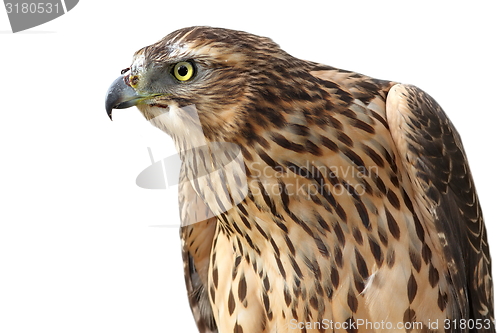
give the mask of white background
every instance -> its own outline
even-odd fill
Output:
[[[134,51],[158,40],[175,29],[193,25],[208,25],[237,29],[271,37],[293,56],[360,72],[374,77],[416,84],[431,94],[444,108],[462,135],[481,201],[489,233],[496,281],[500,281],[500,244],[496,242],[498,233],[498,147],[500,54],[498,9],[494,2],[396,1],[330,1],[328,5],[317,1],[291,2],[252,1],[247,3],[203,1],[102,1],[82,0],[69,14],[25,32],[12,35],[5,11],[0,9],[0,295],[0,332],[96,332],[196,332],[185,294],[178,230],[173,226],[178,223],[176,188],[165,190],[146,190],[135,185],[136,176],[150,164],[147,147],[152,147],[156,161],[174,153],[170,139],[145,121],[136,109],[115,110],[113,122],[109,121],[104,109],[105,92],[110,84],[130,62]]]

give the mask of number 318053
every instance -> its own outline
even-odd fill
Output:
[[[488,319],[480,320],[482,319],[457,319],[449,320],[451,319],[446,319],[444,323],[444,328],[446,329],[450,329],[455,330],[460,329],[464,330],[465,329],[490,329],[492,325],[492,322]]]

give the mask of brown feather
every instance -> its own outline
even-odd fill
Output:
[[[130,72],[139,77],[136,90],[156,95],[137,106],[146,118],[173,137],[183,161],[182,177],[179,191],[185,271],[191,306],[201,332],[288,332],[301,323],[311,325],[307,332],[352,332],[346,325],[350,322],[392,323],[392,332],[412,331],[395,325],[407,321],[416,333],[433,330],[443,333],[445,320],[475,319],[493,320],[492,281],[486,233],[473,183],[458,134],[438,105],[427,95],[416,88],[294,58],[269,39],[238,31],[194,26],[174,32],[160,41],[137,52]],[[167,69],[177,62],[191,60],[197,68],[197,75],[188,82],[174,82]],[[360,325],[357,332],[375,332],[376,328]],[[471,330],[471,332],[491,332],[495,329]],[[439,328],[430,326],[438,320]]]

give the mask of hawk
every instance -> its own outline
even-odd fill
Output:
[[[173,32],[158,42],[136,51],[132,63],[109,88],[104,107],[111,119],[112,110],[136,106],[146,119],[172,137],[182,160],[179,188],[182,248],[188,297],[199,331],[227,333],[288,332],[494,332],[493,296],[490,257],[483,217],[463,146],[457,130],[434,99],[415,86],[376,79],[360,74],[292,57],[270,39],[243,32],[211,27],[190,27]]]

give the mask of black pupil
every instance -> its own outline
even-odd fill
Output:
[[[186,76],[188,74],[188,70],[187,66],[183,65],[181,65],[178,69],[178,74],[181,76]]]

